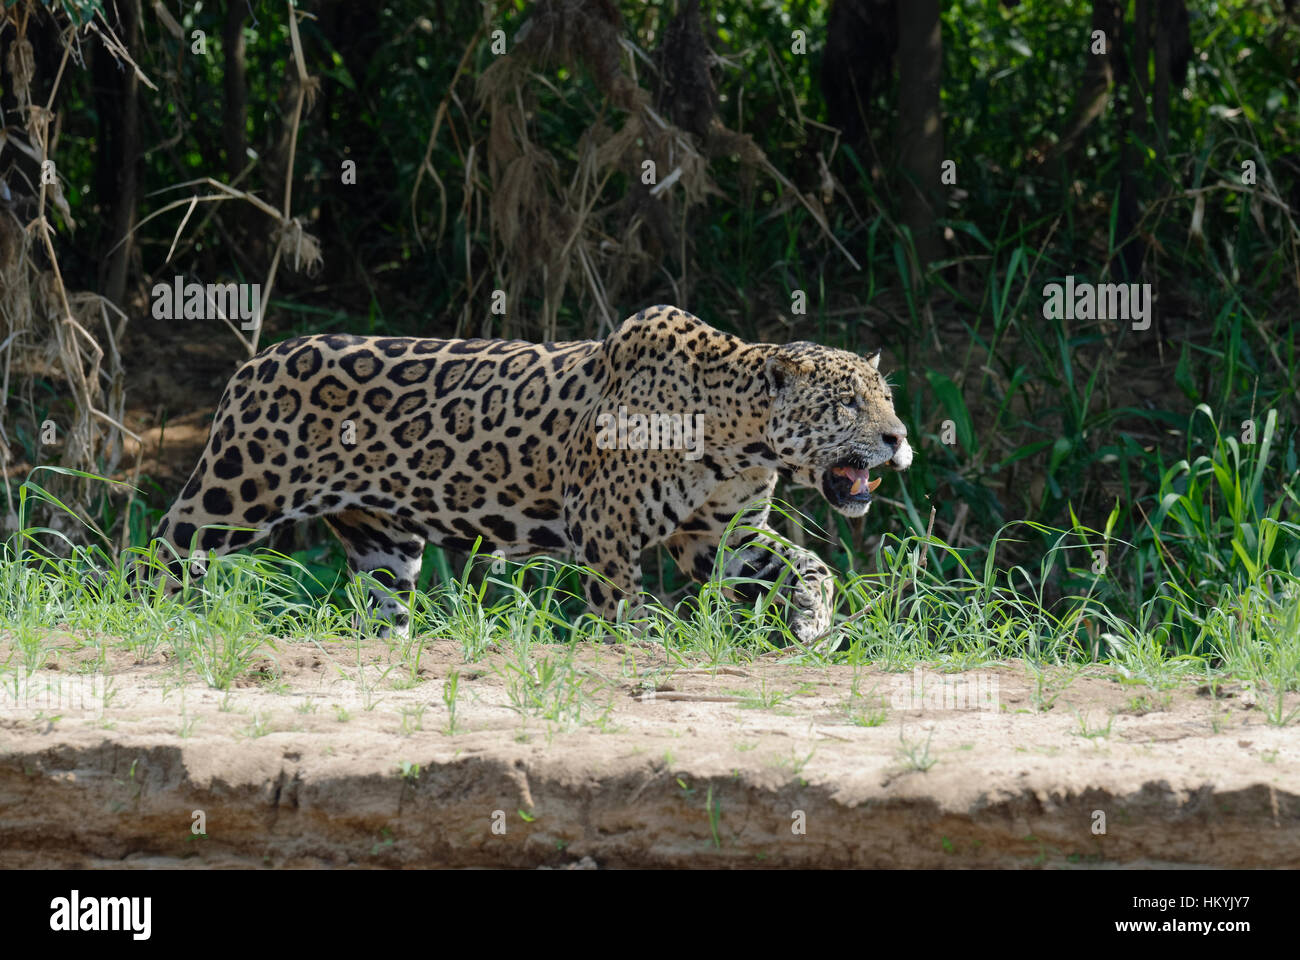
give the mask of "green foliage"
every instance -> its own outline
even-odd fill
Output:
[[[869,143],[847,146],[830,131],[819,83],[828,10],[812,0],[718,0],[705,4],[720,123],[750,135],[801,196],[819,196],[829,230],[862,265],[854,269],[791,190],[726,155],[707,160],[716,188],[681,227],[684,238],[618,308],[676,300],[714,324],[753,338],[810,339],[861,350],[884,345],[898,406],[918,449],[913,469],[888,481],[866,525],[832,515],[815,492],[783,491],[796,515],[829,532],[831,558],[861,609],[871,591],[904,575],[933,505],[941,548],[930,544],[928,574],[886,620],[854,622],[853,648],[888,658],[934,647],[969,656],[962,636],[985,636],[992,650],[1107,649],[1103,633],[1131,652],[1146,642],[1179,653],[1229,650],[1222,611],[1284,621],[1296,558],[1296,429],[1300,372],[1294,335],[1300,91],[1293,68],[1300,30],[1275,4],[1190,3],[1193,58],[1170,101],[1169,149],[1138,142],[1134,187],[1142,202],[1143,278],[1155,284],[1161,322],[1143,333],[1121,324],[1043,317],[1042,286],[1068,275],[1104,282],[1118,245],[1119,192],[1130,90],[1120,87],[1069,163],[1040,165],[1035,150],[1059,137],[1087,59],[1091,2],[963,0],[943,10],[945,155],[956,160],[958,181],[941,213],[949,252],[916,289],[906,279],[915,249],[900,219],[893,156],[897,87],[887,83],[873,95]],[[498,331],[480,302],[493,242],[479,213],[496,186],[481,152],[470,166],[468,148],[490,133],[475,83],[495,60],[485,31],[501,27],[512,45],[537,6],[520,2],[387,0],[341,18],[323,7],[299,23],[309,71],[321,79],[320,97],[301,123],[293,171],[294,210],[325,243],[324,277],[280,276],[265,339],[323,331],[441,335]],[[141,221],[180,195],[164,188],[248,165],[246,186],[276,205],[285,176],[269,162],[292,120],[284,79],[292,68],[286,4],[259,2],[245,22],[248,158],[223,155],[224,9],[204,3],[178,12],[185,40],[171,36],[146,7],[139,63],[158,89],[142,88]],[[529,635],[562,633],[557,610],[573,616],[572,574],[530,567],[519,582],[452,576],[459,560],[431,548],[422,582],[473,660],[507,622]],[[59,94],[59,167],[80,232],[64,240],[69,284],[92,289],[110,225],[94,190],[102,131],[89,73],[70,65]],[[537,73],[525,133],[562,182],[576,175],[580,137],[596,122],[617,130],[627,118],[600,89],[592,63],[577,58]],[[716,659],[759,645],[772,629],[772,610],[739,611],[709,587],[677,612],[665,634]],[[213,280],[258,269],[245,247],[271,225],[241,222],[226,204],[201,229],[197,212],[168,269]],[[323,539],[291,553],[296,573],[277,602],[283,614],[339,604],[362,587],[344,571],[341,551]],[[101,568],[121,542],[139,544],[174,490],[142,480],[143,498],[106,497],[94,521]],[[674,2],[621,3],[624,66],[650,91]],[[598,319],[582,279],[565,290],[556,336],[586,335]],[[160,270],[184,208],[145,224],[138,237],[146,274]],[[540,338],[538,277],[510,318],[514,334]],[[556,590],[541,607],[493,605],[541,579]],[[601,207],[628,202],[634,182],[621,172],[598,194]],[[56,8],[76,24],[103,10],[101,3],[60,0]],[[219,679],[241,660],[238,647],[204,669]],[[29,464],[43,456],[33,436],[14,434]],[[48,591],[28,573],[12,573],[16,590]],[[790,316],[791,291],[808,293],[808,315]],[[340,187],[339,168],[355,159],[359,185]],[[1242,162],[1258,164],[1258,186],[1241,189]],[[809,55],[792,51],[792,30],[807,31]],[[668,594],[682,584],[665,560],[661,581]],[[207,37],[207,53],[191,52],[192,30]],[[1242,441],[1242,422],[1255,423],[1255,443]],[[14,542],[25,563],[31,541]],[[992,579],[994,556],[1008,573]]]

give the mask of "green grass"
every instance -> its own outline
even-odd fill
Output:
[[[645,620],[611,626],[588,615],[575,588],[578,569],[559,560],[497,565],[501,572],[476,579],[474,565],[410,597],[411,638],[364,641],[354,627],[354,606],[374,583],[355,575],[316,596],[301,589],[312,575],[292,558],[268,550],[213,559],[203,580],[187,581],[179,597],[130,593],[126,570],[155,558],[142,547],[115,558],[105,549],[29,527],[12,535],[0,553],[0,626],[8,652],[0,668],[0,682],[16,683],[72,651],[82,671],[101,671],[122,650],[141,660],[165,653],[174,684],[197,682],[228,693],[240,678],[279,683],[269,661],[286,644],[305,643],[327,652],[334,669],[354,680],[366,712],[384,702],[384,691],[416,686],[426,641],[440,639],[458,642],[465,664],[490,661],[521,721],[537,718],[559,729],[606,723],[619,682],[636,677],[636,650],[659,645],[678,665],[744,664],[767,653],[798,665],[848,664],[903,671],[922,661],[943,670],[1020,660],[1034,679],[1035,710],[1050,710],[1084,665],[1106,663],[1124,680],[1158,691],[1188,679],[1243,683],[1273,725],[1295,723],[1298,710],[1287,708],[1286,694],[1300,688],[1300,579],[1293,571],[1297,550],[1295,525],[1278,520],[1278,501],[1266,502],[1258,483],[1269,454],[1270,418],[1258,445],[1248,450],[1220,436],[1215,451],[1167,470],[1167,491],[1146,543],[1121,542],[1111,530],[1030,528],[1051,546],[1036,565],[998,563],[1004,546],[1026,525],[1008,525],[981,555],[920,534],[882,538],[865,572],[847,571],[840,584],[839,649],[806,649],[794,643],[769,602],[731,604],[720,581],[670,609],[649,597]],[[623,676],[605,676],[580,660],[581,645],[611,640],[628,651]],[[845,713],[865,727],[881,723],[885,712],[855,684]],[[740,692],[750,706],[772,710],[800,691],[763,685]],[[1053,598],[1044,590],[1060,567],[1070,571],[1079,589]],[[1106,588],[1126,564],[1142,570],[1129,593]],[[453,732],[460,676],[454,675],[443,692]],[[402,715],[403,734],[422,729],[422,715]],[[49,496],[30,478],[23,486],[23,500]],[[254,717],[245,733],[257,738],[268,733],[264,718]],[[1091,561],[1101,543],[1113,560],[1103,570]],[[370,660],[375,642],[387,648],[382,666]]]
[[[1057,134],[1085,64],[1091,5],[1078,0],[1001,5],[969,0],[946,6],[943,15],[945,154],[958,160],[959,188],[940,212],[952,233],[947,256],[916,289],[906,279],[916,253],[900,218],[890,139],[897,94],[887,80],[868,105],[880,134],[873,157],[827,135],[817,76],[827,6],[802,0],[720,0],[710,9],[720,121],[749,133],[800,191],[821,193],[820,156],[839,183],[825,221],[863,266],[854,270],[786,189],[725,157],[708,161],[717,190],[687,212],[658,269],[622,287],[621,310],[674,300],[717,326],[753,339],[809,339],[862,351],[880,346],[917,453],[913,468],[882,489],[900,508],[879,506],[864,525],[833,515],[815,492],[788,491],[783,533],[805,522],[811,543],[841,575],[844,650],[811,654],[787,648],[790,662],[876,664],[894,671],[924,660],[957,670],[1018,658],[1034,671],[1037,709],[1055,704],[1051,666],[1102,663],[1157,690],[1185,676],[1233,677],[1249,685],[1274,722],[1290,722],[1283,696],[1296,685],[1299,557],[1296,442],[1300,373],[1295,333],[1297,80],[1282,51],[1294,47],[1296,26],[1272,6],[1208,2],[1189,9],[1197,56],[1171,101],[1169,150],[1162,157],[1141,143],[1135,177],[1149,250],[1143,273],[1167,306],[1165,332],[1042,317],[1042,284],[1068,274],[1102,281],[1115,249],[1124,90],[1088,132],[1074,170],[1042,170],[1026,159],[1026,146]],[[482,44],[458,81],[452,71],[481,20],[475,3],[432,31],[407,30],[428,4],[401,0],[377,5],[372,57],[340,59],[317,21],[301,23],[312,73],[322,75],[332,115],[348,119],[350,157],[385,176],[383,187],[330,194],[329,249],[346,248],[313,285],[277,284],[264,343],[303,332],[450,335],[500,264],[497,238],[474,211],[463,151],[487,133],[471,90],[489,61]],[[279,642],[343,644],[370,583],[346,573],[338,547],[315,526],[303,548],[223,559],[177,603],[157,597],[126,603],[121,545],[142,543],[174,491],[145,479],[138,497],[109,486],[69,529],[62,485],[10,476],[11,535],[0,562],[0,625],[9,641],[5,675],[39,669],[62,633],[104,660],[116,648],[147,659],[166,651],[178,674],[226,691]],[[574,569],[539,561],[483,576],[431,547],[413,606],[414,640],[391,645],[395,667],[383,684],[417,684],[424,639],[453,639],[467,664],[498,654],[519,716],[595,723],[609,689],[557,649],[603,639],[612,630],[583,616]],[[143,158],[141,221],[163,187],[208,174],[224,178],[219,112],[194,108],[222,85],[221,10],[201,7],[185,15],[214,42],[210,56],[176,59],[170,41],[141,51],[146,73],[178,76],[141,100],[148,117],[189,116],[177,148]],[[637,634],[683,665],[744,663],[786,641],[773,603],[738,607],[715,582],[652,614]],[[567,183],[581,162],[572,147],[592,123],[623,124],[584,63],[539,72],[528,109],[530,139]],[[278,102],[288,55],[282,11],[247,31],[250,144],[268,143],[282,130]],[[534,338],[588,335],[594,307],[586,282],[553,292],[540,268],[522,279],[509,333]],[[57,105],[67,124],[59,167],[71,183],[93,183],[96,163],[92,76],[69,69]],[[310,210],[340,157],[338,129],[315,112],[302,125],[294,195]],[[12,418],[11,447],[29,465],[54,455],[34,428],[61,410],[56,382],[38,378],[31,418]],[[207,228],[176,260],[179,273],[238,272],[238,242]],[[653,57],[671,7],[623,2],[628,39]],[[428,180],[414,209],[406,201],[425,166],[438,170],[448,192],[447,229],[434,235],[439,206]],[[90,213],[94,193],[72,190],[67,199],[97,248],[107,221]],[[454,86],[469,115],[452,110],[425,163],[432,112]],[[663,555],[647,582],[675,597],[684,583]],[[159,219],[141,229],[141,245],[170,243],[176,223]],[[620,174],[609,181],[599,207],[627,206],[630,186]],[[94,287],[94,260],[64,262],[70,285]],[[1228,190],[1248,158],[1262,168],[1256,190]],[[373,707],[379,695],[356,650],[348,665]],[[1129,384],[1156,363],[1162,376],[1154,400]],[[497,11],[511,37],[530,13],[525,3]],[[259,166],[244,185],[280,188],[280,174]],[[808,57],[790,51],[793,26],[813,39]],[[557,330],[543,330],[546,302],[559,298]],[[808,314],[790,315],[791,291],[808,294]],[[44,466],[70,488],[88,476]],[[853,705],[864,723],[877,718],[871,703]],[[933,504],[938,536],[921,537]],[[617,274],[627,265],[612,257],[596,269]]]

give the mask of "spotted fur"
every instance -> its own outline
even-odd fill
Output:
[[[323,516],[344,544],[352,567],[373,573],[390,591],[376,597],[384,620],[403,632],[407,625],[400,596],[414,589],[425,544],[487,552],[518,558],[541,553],[570,555],[594,571],[583,583],[591,610],[611,621],[641,589],[641,551],[662,543],[688,575],[702,583],[715,574],[717,551],[726,528],[739,513],[745,530],[733,530],[723,574],[782,584],[794,633],[806,641],[830,625],[832,573],[817,556],[767,537],[768,506],[778,476],[820,489],[836,510],[853,517],[866,513],[871,495],[844,477],[845,469],[907,468],[912,455],[875,355],[869,358],[809,343],[749,344],[671,306],[656,306],[629,318],[605,340],[558,343],[321,335],[291,339],[269,348],[243,365],[225,388],[202,459],[155,533],[183,555],[224,553],[253,543],[284,522]],[[702,447],[690,455],[683,449],[638,449],[601,443],[602,414],[616,416],[620,406],[633,413],[703,414]],[[738,589],[741,597],[756,597],[761,584]]]

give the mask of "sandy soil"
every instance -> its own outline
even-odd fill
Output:
[[[1267,723],[1263,706],[1239,686],[1155,688],[1127,683],[1107,669],[1051,673],[1042,688],[1021,663],[961,674],[793,667],[770,661],[715,670],[670,664],[661,649],[589,647],[576,656],[582,723],[550,721],[516,707],[531,698],[548,704],[544,672],[522,681],[499,655],[464,665],[457,644],[432,642],[414,673],[377,642],[279,643],[257,670],[225,692],[178,680],[179,669],[164,658],[139,663],[120,653],[97,674],[90,650],[70,638],[62,652],[23,687],[10,676],[0,697],[0,867],[73,866],[638,867],[1064,867],[1161,866],[1300,867],[1300,734]],[[460,671],[454,732],[442,690],[450,671]],[[563,649],[535,648],[535,656],[563,659]]]

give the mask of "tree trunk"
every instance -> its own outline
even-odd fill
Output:
[[[902,188],[901,206],[902,220],[912,233],[921,270],[943,255],[943,243],[935,225],[935,202],[940,193],[940,177],[944,143],[940,98],[942,71],[942,49],[939,0],[898,0],[898,49],[900,88],[899,105],[899,130],[900,168],[905,181]]]
[[[1132,113],[1131,130],[1141,144],[1147,144],[1149,137],[1147,119],[1146,97],[1150,88],[1150,72],[1149,68],[1150,50],[1152,0],[1135,0],[1135,25],[1133,46]]]
[[[110,146],[102,160],[110,165],[107,180],[113,183],[111,225],[108,247],[113,250],[103,267],[101,291],[106,298],[125,309],[126,282],[134,249],[133,234],[136,223],[137,196],[139,187],[138,167],[140,154],[138,79],[134,69],[117,70],[114,66],[115,80],[114,91],[118,109],[116,129],[108,132]],[[122,0],[117,4],[120,20],[119,38],[134,59],[139,59],[141,8],[140,0]],[[96,58],[112,56],[101,48]]]
[[[1104,114],[1110,102],[1112,85],[1124,74],[1124,64],[1116,56],[1122,25],[1122,12],[1115,0],[1094,0],[1089,33],[1085,69],[1069,120],[1062,128],[1057,142],[1053,145],[1043,141],[1030,150],[1030,156],[1044,164],[1060,162],[1060,180],[1066,185],[1069,171],[1078,165],[1086,132],[1096,120]],[[1106,36],[1106,54],[1092,53],[1092,36],[1099,30]]]
[[[1171,26],[1177,17],[1176,10],[1182,0],[1159,0],[1159,11],[1155,42],[1155,82],[1153,90],[1152,107],[1156,141],[1155,145],[1157,161],[1163,161],[1167,151],[1170,98],[1172,82],[1172,53],[1175,36]]]
[[[228,3],[223,33],[224,67],[223,140],[227,161],[227,176],[232,183],[242,171],[247,159],[246,133],[247,115],[247,99],[245,55],[245,42],[243,28],[245,5],[235,0]]]

